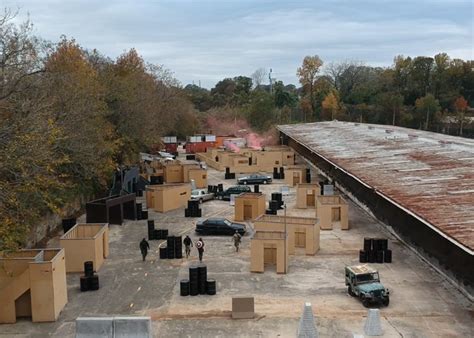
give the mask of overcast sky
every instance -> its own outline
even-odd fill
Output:
[[[28,13],[35,26],[35,34],[56,43],[61,35],[75,38],[81,46],[91,49],[95,48],[112,58],[133,47],[149,62],[161,64],[173,71],[182,84],[201,81],[202,86],[210,88],[218,81],[226,77],[249,75],[258,68],[272,68],[274,77],[288,83],[297,83],[296,70],[305,55],[318,54],[325,63],[350,59],[363,61],[370,65],[390,66],[395,55],[432,56],[439,52],[446,52],[452,57],[473,60],[474,41],[473,37],[474,15],[472,0],[432,0],[428,1],[410,0],[368,0],[364,1],[350,0],[301,0],[297,1],[231,0],[200,1],[196,0],[149,1],[143,0],[103,1],[81,0],[2,0],[7,7],[20,8],[22,17]]]

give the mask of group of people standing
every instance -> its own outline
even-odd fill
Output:
[[[204,251],[204,245],[205,247],[204,241],[200,237],[194,244],[190,237],[187,234],[183,241],[185,248],[185,252],[186,258],[189,258],[191,251],[191,249],[194,245],[198,251],[199,259],[202,262]],[[144,237],[139,245],[140,250],[142,255],[142,260],[145,261],[147,255],[150,248],[148,241]],[[239,251],[239,247],[241,242],[241,235],[236,231],[233,237],[234,245],[237,253]]]

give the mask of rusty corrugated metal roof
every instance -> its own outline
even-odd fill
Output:
[[[447,236],[472,254],[474,247],[474,140],[399,127],[331,121],[325,122],[277,126],[280,131],[322,156],[361,181],[400,205]]]

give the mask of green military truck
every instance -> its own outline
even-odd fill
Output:
[[[354,266],[345,266],[345,283],[348,287],[348,291],[349,295],[359,298],[365,307],[378,303],[388,307],[389,303],[389,290],[384,287],[380,282],[378,271],[367,265],[358,265]]]

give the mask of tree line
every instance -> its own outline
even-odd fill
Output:
[[[16,12],[6,10],[0,20],[0,245],[0,250],[20,246],[36,222],[48,212],[60,213],[63,206],[81,196],[90,196],[106,190],[114,171],[118,165],[136,163],[139,152],[159,144],[161,135],[168,134],[186,135],[194,133],[198,124],[193,106],[185,96],[178,82],[169,71],[158,65],[146,63],[133,48],[113,60],[94,50],[86,50],[73,40],[63,37],[56,43],[45,41],[33,34],[33,24],[29,21],[19,24],[14,23]]]
[[[474,136],[472,117],[468,113],[468,108],[474,106],[474,62],[457,59],[452,59],[445,53],[440,53],[432,57],[419,56],[414,58],[401,56],[395,57],[392,67],[370,67],[361,62],[351,61],[325,64],[319,56],[306,56],[296,73],[300,83],[299,87],[276,80],[271,84],[263,84],[268,73],[263,69],[259,69],[250,76],[239,76],[220,80],[211,91],[194,85],[187,85],[184,89],[198,111],[212,113],[217,110],[231,116],[239,116],[248,120],[252,126],[258,130],[265,130],[275,123],[284,123],[307,122],[337,119],[337,120],[396,125],[413,128],[463,135],[463,127],[470,124],[471,136]],[[448,130],[449,124],[454,124],[454,129]]]

